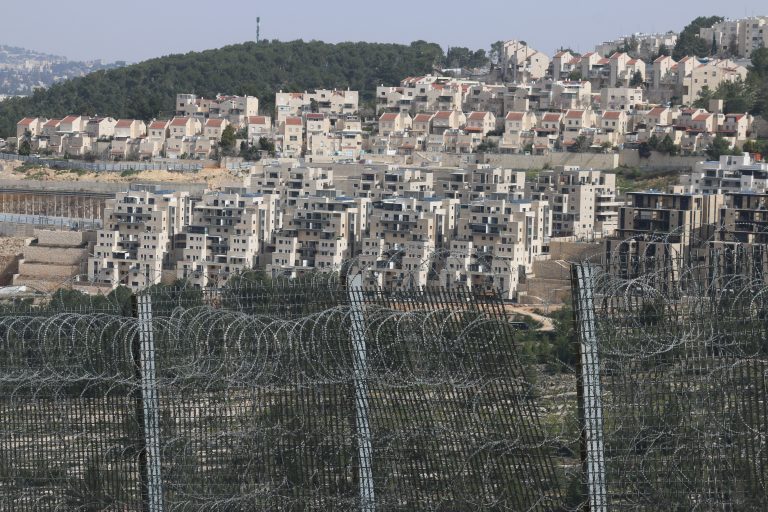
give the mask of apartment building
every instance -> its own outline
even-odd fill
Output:
[[[603,110],[619,110],[628,111],[633,110],[646,103],[644,97],[644,91],[642,87],[608,87],[600,89],[600,105]]]
[[[730,82],[740,80],[745,80],[748,72],[746,67],[729,59],[724,59],[720,60],[714,59],[694,66],[692,70],[682,78],[681,82],[682,86],[682,103],[687,105],[691,104],[698,99],[702,91],[705,87],[713,91],[723,82]]]
[[[189,222],[192,210],[192,204],[188,193],[164,191],[151,188],[117,193],[115,199],[109,200],[104,211],[104,227],[96,231],[96,240],[92,256],[88,258],[88,274],[90,281],[96,284],[114,286],[123,285],[135,290],[161,282],[164,271],[169,271],[174,277],[172,255],[173,240]]]
[[[718,227],[714,240],[709,245],[714,248],[726,248],[733,249],[740,245],[751,244],[759,244],[764,245],[768,244],[768,205],[768,193],[743,192],[739,191],[725,194],[723,203],[720,209]]]
[[[618,226],[618,210],[621,204],[616,198],[617,192],[614,174],[590,170],[582,170],[576,167],[561,167],[554,170],[545,170],[540,172],[536,179],[526,184],[526,197],[531,200],[547,201],[552,210],[552,235],[561,237],[570,236],[588,240],[612,235]]]
[[[357,114],[359,109],[359,91],[318,89],[314,91],[301,93],[293,92],[285,93],[281,91],[275,94],[275,120],[277,124],[282,124],[288,117],[300,117],[307,113],[321,113],[334,116]]]
[[[670,50],[676,45],[678,35],[674,32],[667,32],[665,33],[636,33],[628,35],[609,41],[603,42],[595,46],[595,52],[601,55],[606,56],[615,53],[617,49],[627,47],[631,48],[631,52],[634,57],[648,61],[659,53],[660,49],[664,47]]]
[[[329,270],[340,268],[341,264],[355,254],[365,229],[371,201],[365,198],[321,197],[302,197],[285,214],[283,229],[274,233],[274,250],[271,263],[266,266],[267,272],[290,276],[295,276],[312,269]]]
[[[727,19],[708,28],[701,28],[698,35],[708,42],[712,42],[717,49],[719,55],[727,57],[736,57],[749,59],[754,51],[760,48],[768,47],[768,16],[754,16],[736,20]]]
[[[239,128],[245,127],[249,116],[258,116],[259,102],[258,97],[252,96],[218,95],[213,99],[199,97],[194,94],[183,93],[176,96],[176,117],[195,117],[200,119],[203,124],[206,118],[223,119]]]
[[[548,70],[550,62],[550,58],[545,54],[528,46],[524,41],[508,40],[503,43],[501,59],[501,66],[503,73],[504,80],[511,82],[527,82],[539,79],[544,78]]]
[[[457,234],[450,244],[450,253],[439,274],[440,284],[449,288],[454,284],[460,284],[479,291],[498,290],[504,298],[511,299],[516,297],[519,279],[531,270],[534,260],[543,254],[545,241],[550,236],[551,214],[547,202],[526,200],[483,199],[462,205],[457,225]]]
[[[176,275],[179,279],[189,279],[195,286],[219,286],[225,283],[231,274],[259,267],[264,245],[269,243],[278,213],[278,196],[245,193],[244,191],[207,192],[193,204],[191,221],[173,240],[173,259],[175,263]]]
[[[669,260],[678,262],[680,268],[687,262],[693,261],[703,256],[698,252],[714,235],[724,201],[724,196],[720,194],[686,194],[681,189],[670,192],[661,192],[655,191],[627,193],[627,204],[619,209],[618,227],[615,238],[604,241],[607,256],[619,274],[630,277],[642,269],[635,265]]]
[[[720,194],[746,192],[762,194],[768,192],[768,163],[763,162],[759,163],[753,161],[748,153],[740,156],[726,155],[721,156],[718,161],[698,162],[691,173],[680,177],[680,184],[685,192],[691,194]]]

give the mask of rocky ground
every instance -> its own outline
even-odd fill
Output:
[[[198,171],[173,172],[164,170],[111,172],[90,172],[82,170],[58,170],[41,167],[30,167],[21,165],[17,162],[1,162],[0,167],[0,182],[5,179],[10,180],[26,179],[39,181],[72,182],[110,182],[114,183],[133,182],[199,183],[205,183],[212,189],[234,186],[242,186],[242,174],[224,169],[218,168],[211,168]]]

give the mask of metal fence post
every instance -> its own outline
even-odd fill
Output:
[[[607,506],[602,398],[594,300],[595,267],[589,263],[574,263],[572,267],[572,280],[575,306],[574,311],[576,317],[579,342],[577,390],[578,404],[581,432],[581,458],[584,473],[587,499],[587,509],[591,512],[606,512]]]
[[[350,280],[348,291],[351,308],[351,330],[353,349],[353,362],[356,424],[358,441],[360,511],[365,512],[373,512],[375,508],[373,475],[372,470],[372,445],[369,421],[369,412],[367,376],[368,372],[366,355],[365,326],[363,314],[363,278],[361,274],[357,274]]]
[[[163,508],[160,451],[159,406],[157,390],[155,359],[155,348],[153,334],[152,320],[151,297],[147,294],[134,295],[134,313],[138,320],[138,334],[134,343],[133,351],[140,387],[140,398],[141,403],[137,408],[137,413],[140,425],[143,429],[144,439],[144,445],[140,455],[140,471],[143,487],[144,509],[148,512],[161,512]]]

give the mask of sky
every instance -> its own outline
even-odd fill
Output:
[[[500,1],[494,0],[469,2],[452,0],[430,1],[335,0],[331,2],[236,0],[221,2],[190,0],[181,2],[158,0],[134,0],[118,3],[107,0],[78,0],[71,2],[56,0],[37,0],[33,2],[7,1],[0,8],[0,43],[63,56],[74,60],[137,61],[169,54],[215,48],[256,39],[256,18],[261,17],[261,39],[383,42],[406,43],[420,39],[440,44],[444,49],[450,46],[488,49],[491,43],[498,40],[517,39],[551,55],[558,47],[568,47],[581,52],[591,51],[596,43],[636,32],[680,31],[691,19],[701,15],[719,15],[731,18],[768,14],[768,4],[763,0],[650,0],[631,2],[600,0]],[[639,6],[634,12],[629,6]]]

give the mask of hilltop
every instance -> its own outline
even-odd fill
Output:
[[[364,101],[371,99],[376,86],[383,84],[397,84],[405,76],[429,72],[445,58],[438,44],[419,41],[406,45],[356,42],[333,44],[316,41],[306,42],[298,40],[289,42],[269,41],[244,43],[207,51],[165,56],[117,69],[99,71],[54,85],[27,98],[16,98],[0,103],[0,138],[15,135],[15,122],[26,116],[62,117],[73,112],[90,115],[107,115],[117,118],[151,119],[161,113],[172,114],[176,93],[185,92],[208,96],[220,93],[258,96],[265,110],[270,109],[278,90],[304,90],[318,88],[348,88],[360,91]]]

